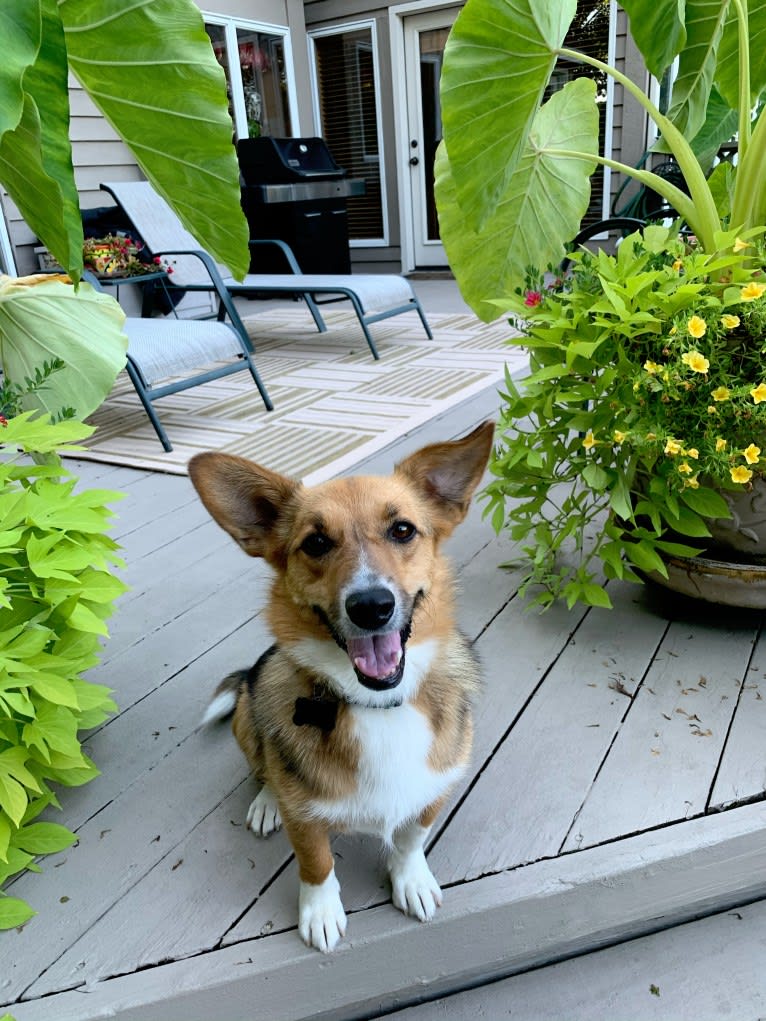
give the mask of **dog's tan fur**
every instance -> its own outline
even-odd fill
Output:
[[[209,512],[249,555],[264,557],[275,572],[266,616],[276,644],[252,672],[232,675],[219,689],[236,697],[232,729],[256,776],[274,796],[281,817],[298,859],[301,881],[301,935],[322,950],[331,949],[346,927],[334,877],[329,831],[354,826],[365,813],[360,783],[371,784],[367,742],[381,725],[398,741],[397,721],[402,720],[402,749],[410,749],[410,732],[419,736],[423,720],[428,728],[427,751],[417,769],[407,817],[396,819],[393,833],[373,821],[369,824],[391,842],[395,903],[419,917],[428,917],[441,895],[422,858],[422,841],[445,799],[450,781],[468,761],[472,738],[470,703],[478,682],[475,660],[456,626],[452,574],[439,546],[464,516],[484,470],[494,434],[492,423],[485,423],[461,441],[431,445],[405,459],[389,478],[348,477],[308,488],[244,459],[213,453],[197,455],[189,465],[191,478]],[[372,691],[354,680],[349,662],[343,669],[344,596],[361,575],[389,584],[408,619],[401,704],[397,690]],[[295,724],[296,700],[329,699],[336,713],[333,728]],[[379,768],[403,798],[408,801],[407,786],[384,755]],[[308,556],[306,542],[319,535],[330,545],[327,553]],[[397,539],[403,525],[415,525],[414,538]],[[416,785],[421,781],[431,799],[419,804]]]

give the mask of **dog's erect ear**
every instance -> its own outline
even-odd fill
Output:
[[[275,556],[274,533],[275,527],[287,504],[301,485],[297,482],[240,457],[212,452],[206,452],[194,456],[189,463],[189,475],[205,507],[217,523],[232,536],[245,552],[254,557],[261,556],[271,560]]]
[[[492,446],[494,431],[494,422],[486,421],[465,437],[457,441],[430,445],[411,455],[395,467],[395,472],[408,478],[427,499],[437,506],[446,533],[450,532],[466,515],[472,496],[484,473]]]

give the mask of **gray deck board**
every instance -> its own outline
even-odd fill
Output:
[[[78,831],[78,845],[43,862],[43,874],[20,877],[9,890],[31,900],[40,913],[27,927],[0,937],[0,1000],[19,1021],[87,1021],[114,1016],[124,1021],[170,1021],[368,1017],[655,930],[766,894],[766,702],[759,689],[766,672],[761,615],[711,612],[635,586],[610,584],[615,610],[529,611],[517,593],[522,572],[498,567],[514,555],[506,537],[495,537],[477,502],[447,547],[457,570],[461,626],[480,654],[486,679],[477,708],[473,764],[434,829],[428,858],[445,891],[445,906],[426,927],[404,918],[391,906],[380,846],[370,838],[339,836],[333,845],[349,920],[349,940],[329,959],[303,947],[296,933],[296,876],[290,847],[282,833],[258,842],[241,824],[255,788],[226,724],[200,730],[199,717],[220,677],[252,662],[270,641],[263,616],[269,572],[248,558],[204,515],[187,478],[72,461],[83,486],[118,487],[127,497],[114,507],[131,591],[120,601],[102,663],[90,675],[114,688],[121,712],[89,735],[85,748],[104,772],[94,783],[64,793],[64,812],[54,817]],[[491,412],[495,398],[485,392],[368,459],[359,470],[382,475],[422,444],[461,435]],[[503,987],[486,987],[494,1011]]]
[[[591,611],[562,650],[524,712],[489,762],[431,856],[432,867],[450,883],[557,855],[620,728],[631,698],[665,632],[666,622],[642,609],[632,590],[622,587],[622,598],[609,615]],[[505,706],[492,696],[485,700],[490,709],[508,717]],[[515,673],[518,667],[514,656],[508,663],[508,673]],[[495,805],[492,814],[487,814],[487,803]],[[547,631],[550,621],[540,618]],[[530,634],[533,646],[539,643]]]
[[[599,1018],[618,1021],[760,1021],[766,1014],[766,969],[762,966],[766,951],[766,904],[760,903],[730,911],[614,947],[422,1005],[385,1015],[388,1021],[494,1021],[501,1018],[511,1021],[542,1021],[546,1019],[589,1021]]]
[[[762,634],[755,649],[752,662],[744,679],[734,717],[710,801],[710,808],[722,808],[751,799],[763,797],[766,792],[766,705],[766,641]]]
[[[623,835],[699,814],[705,810],[712,782],[748,665],[756,630],[746,625],[738,629],[699,625],[692,630],[685,621],[673,622],[644,682],[631,705],[624,724],[592,788],[565,849],[589,846]]]

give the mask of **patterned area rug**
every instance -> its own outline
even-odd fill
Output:
[[[256,349],[256,364],[273,401],[275,410],[267,413],[249,374],[243,372],[163,398],[154,404],[175,449],[164,452],[129,380],[123,372],[109,397],[89,421],[98,429],[76,457],[185,475],[188,459],[197,452],[214,449],[250,458],[311,484],[339,474],[417,426],[503,378],[506,363],[513,372],[527,365],[524,351],[504,344],[513,331],[504,320],[488,325],[466,314],[429,314],[434,340],[427,339],[415,312],[377,323],[372,329],[381,360],[373,360],[353,312],[323,311],[329,332],[319,335],[305,306],[296,307],[271,309],[245,320]]]

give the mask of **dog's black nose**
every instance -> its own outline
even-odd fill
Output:
[[[393,593],[384,587],[380,586],[352,593],[346,599],[345,606],[348,616],[355,625],[366,630],[375,630],[385,625],[393,615],[396,603]]]

